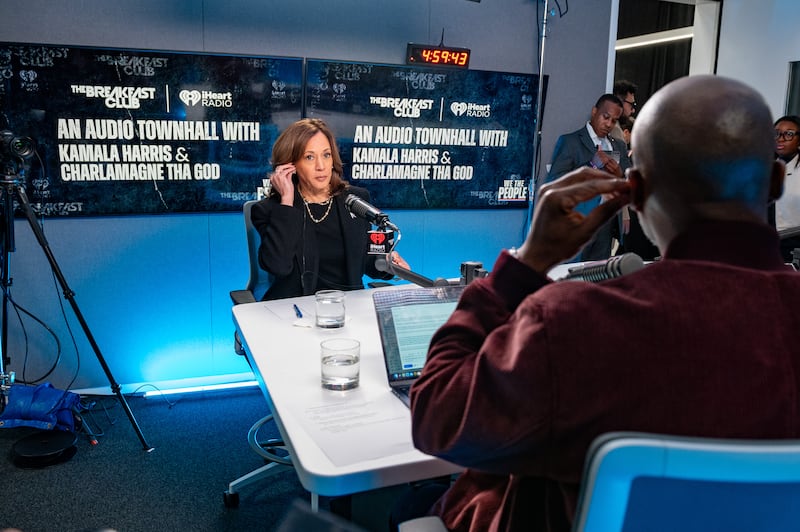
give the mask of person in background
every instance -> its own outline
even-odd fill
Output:
[[[631,137],[634,119],[633,117],[629,116],[626,117],[623,113],[614,129],[619,129],[619,133],[621,133],[621,137],[616,137],[624,141],[627,148],[628,156],[632,164],[632,158]],[[630,232],[630,225],[631,213],[629,207],[626,206],[621,209],[619,217],[620,221],[619,235],[620,246],[625,236]]]
[[[797,401],[800,390],[799,312],[800,274],[783,264],[776,232],[767,222],[765,204],[780,196],[785,165],[775,160],[772,119],[763,97],[741,82],[716,76],[690,76],[665,85],[642,109],[633,132],[635,163],[625,180],[596,169],[584,167],[542,187],[527,238],[518,250],[501,252],[489,276],[469,283],[449,320],[433,335],[423,372],[411,389],[412,439],[419,450],[468,468],[431,508],[450,530],[570,531],[585,457],[592,440],[611,431],[636,431],[707,437],[767,439],[796,438],[800,430]],[[575,252],[628,202],[638,212],[643,229],[660,249],[663,259],[634,273],[597,283],[579,281],[551,282],[546,273]],[[575,206],[602,194],[609,198],[584,215]]]
[[[642,229],[636,213],[630,206],[626,206],[621,209],[620,216],[621,223],[620,232],[620,247],[616,254],[619,255],[623,253],[634,253],[638,255],[643,259],[647,261],[653,261],[659,256],[659,252],[656,246],[647,238]],[[625,141],[629,149],[628,153],[631,160],[631,164],[635,164],[633,157],[633,149],[631,140],[632,132],[635,120],[633,117],[623,117],[620,119],[619,124]]]
[[[783,196],[770,209],[770,218],[778,231],[786,231],[794,229],[800,232],[800,168],[800,116],[789,115],[781,117],[774,124],[776,157],[786,164],[786,176]],[[786,236],[781,239],[781,249],[782,255],[787,263],[793,260],[792,251],[796,248],[800,248],[800,233],[792,236]]]
[[[619,98],[623,105],[623,111],[620,120],[624,119],[633,118],[637,108],[636,95],[638,89],[638,85],[626,80],[618,80],[614,85],[613,90],[613,94]],[[624,132],[619,122],[611,132],[611,135],[621,140],[625,140]],[[626,143],[631,144],[627,139]]]
[[[613,90],[613,94],[619,98],[623,105],[623,112],[618,122],[610,133],[613,137],[623,141],[628,147],[628,157],[632,157],[630,136],[631,136],[634,118],[637,106],[636,99],[637,85],[627,80],[618,80],[614,85]],[[626,251],[623,248],[623,242],[631,230],[631,223],[636,224],[636,221],[630,222],[634,215],[627,206],[620,211],[618,238],[620,245],[617,255]]]
[[[592,108],[589,121],[578,130],[560,136],[555,147],[551,165],[546,182],[552,181],[568,172],[584,166],[589,166],[603,169],[607,172],[621,178],[630,164],[627,154],[627,148],[624,142],[610,136],[611,131],[622,114],[623,103],[613,94],[605,94],[600,97]],[[616,219],[598,230],[593,239],[585,245],[578,255],[570,260],[581,261],[605,260],[611,256],[613,235],[616,231]],[[594,197],[578,206],[577,211],[585,215],[601,202],[601,197]]]
[[[342,179],[342,163],[333,133],[323,121],[318,119],[302,119],[289,126],[275,141],[272,152],[273,172],[270,177],[271,189],[268,197],[255,204],[251,212],[251,219],[261,238],[258,256],[260,266],[269,273],[272,282],[263,299],[267,300],[307,295],[323,289],[355,290],[363,288],[362,278],[365,274],[375,279],[391,279],[392,275],[375,269],[375,256],[368,254],[368,233],[371,223],[351,215],[345,205],[345,198],[351,193],[368,202],[370,197],[366,189],[350,185]],[[408,268],[407,264],[396,252],[391,259],[398,265]]]
[[[635,121],[634,117],[630,116],[624,116],[624,115],[619,118],[617,126],[620,128],[622,135],[621,139],[624,141],[628,149],[628,157],[632,159],[632,147],[631,138],[633,126]]]

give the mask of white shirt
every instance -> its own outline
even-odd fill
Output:
[[[800,164],[800,154],[799,154],[786,164],[786,170],[783,195],[776,201],[776,227],[779,231],[787,228],[800,227],[800,169],[797,164]]]
[[[590,123],[588,121],[586,124],[586,128],[595,146],[600,145],[604,151],[612,151],[613,147],[610,140],[606,137],[601,138],[597,136]]]

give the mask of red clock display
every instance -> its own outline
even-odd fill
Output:
[[[415,65],[420,64],[424,65],[454,67],[459,68],[468,68],[471,50],[464,48],[455,48],[451,47],[422,45],[409,43],[407,49],[406,63],[410,65]]]

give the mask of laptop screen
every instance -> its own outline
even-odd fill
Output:
[[[442,287],[398,289],[373,292],[373,297],[389,383],[412,380],[419,376],[424,365],[431,337],[453,312],[464,285]]]

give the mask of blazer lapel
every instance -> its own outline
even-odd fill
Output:
[[[597,150],[597,146],[594,143],[585,126],[580,131],[579,136],[583,145],[589,153],[593,153]]]

